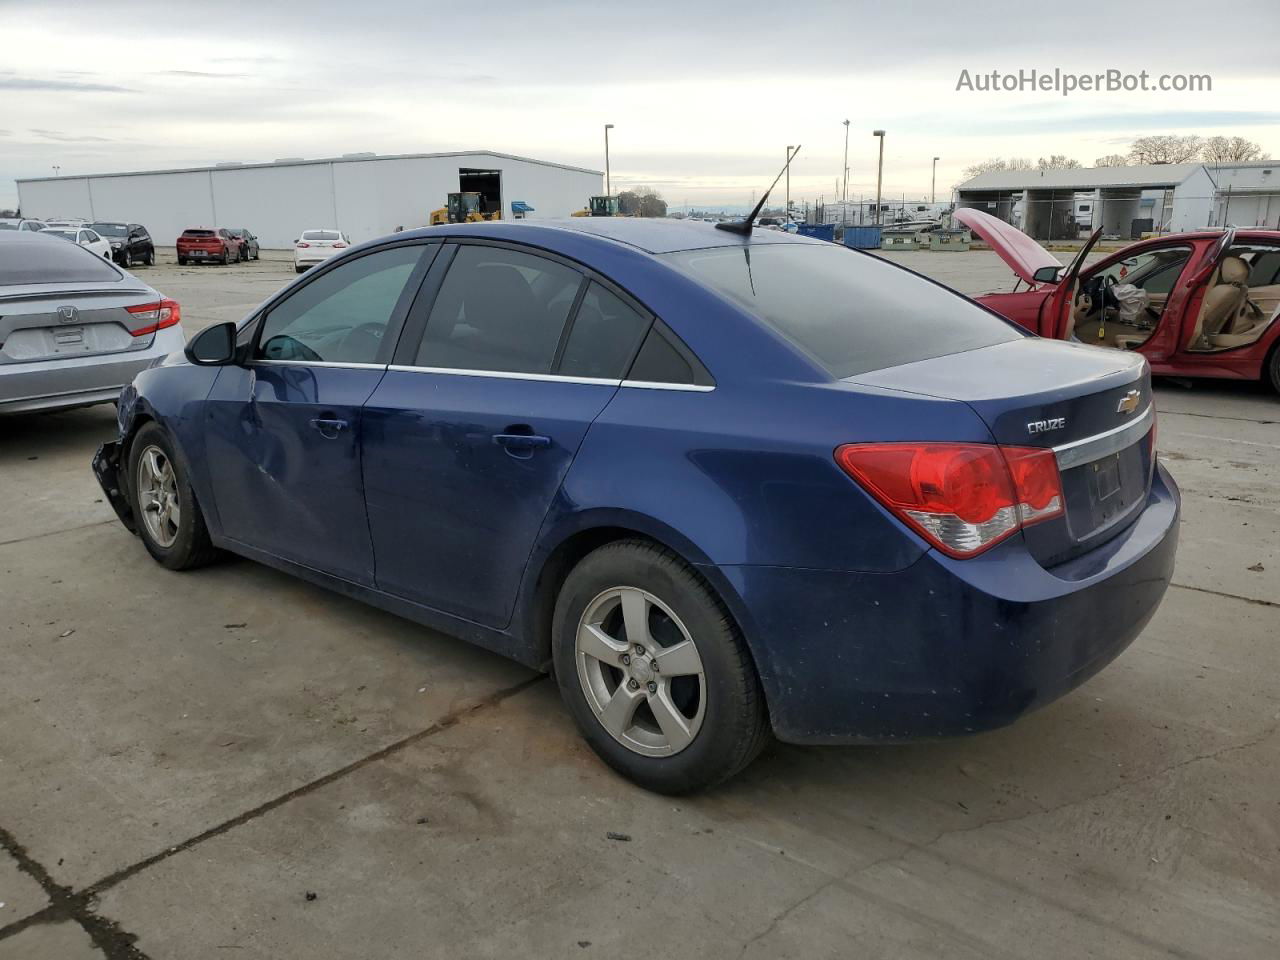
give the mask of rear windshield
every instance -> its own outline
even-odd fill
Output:
[[[11,230],[15,231],[18,230],[18,223],[0,222],[0,230]]]
[[[877,258],[832,244],[765,244],[685,251],[665,255],[666,259],[699,281],[741,305],[812,356],[836,378],[979,348],[1022,337],[1012,326],[959,295]]]
[[[211,230],[189,229],[184,231],[183,235],[189,237],[202,237],[206,238],[216,236],[215,231]]]
[[[127,235],[127,229],[124,224],[106,223],[95,223],[91,225],[95,231],[104,236],[119,237],[123,237]]]
[[[339,233],[332,231],[306,231],[301,235],[302,239],[311,240],[338,240],[340,236]]]
[[[8,284],[31,284],[118,281],[123,277],[107,260],[78,245],[57,240],[33,240],[29,242],[6,242],[0,245],[0,286]]]

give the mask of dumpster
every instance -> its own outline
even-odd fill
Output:
[[[939,229],[930,234],[929,249],[933,251],[948,252],[964,252],[969,250],[970,238],[968,231],[961,229]]]
[[[881,227],[877,225],[871,225],[855,226],[851,225],[844,228],[844,244],[849,247],[857,249],[879,249],[881,245]]]
[[[918,248],[916,232],[896,231],[892,232],[886,231],[882,233],[881,250],[914,250]]]
[[[813,237],[830,242],[834,242],[834,236],[835,224],[799,224],[797,227],[798,234],[802,236]]]

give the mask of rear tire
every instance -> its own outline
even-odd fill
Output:
[[[300,274],[304,273],[306,268],[302,266],[295,265],[295,273]]]
[[[563,700],[588,745],[614,770],[646,789],[672,796],[706,789],[738,773],[756,757],[768,740],[769,729],[764,697],[752,660],[732,618],[705,582],[678,555],[649,541],[629,540],[609,544],[588,555],[570,572],[561,589],[554,612],[552,637],[555,672]],[[640,624],[633,637],[626,628],[633,621]]]
[[[129,449],[128,470],[130,497],[140,536],[147,550],[157,562],[171,570],[184,570],[207,564],[218,557],[218,550],[212,545],[203,517],[191,486],[173,451],[173,445],[162,427],[153,422],[143,426],[134,437]]]
[[[132,259],[129,251],[126,247],[123,254],[123,259],[122,266],[126,269],[130,269],[132,266]]]
[[[151,267],[155,266],[155,256],[154,249],[147,254],[145,262],[146,266]]]
[[[176,259],[179,266],[185,266],[187,262],[185,258],[180,256]]]

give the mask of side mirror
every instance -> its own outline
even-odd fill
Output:
[[[1037,269],[1034,273],[1032,278],[1034,282],[1038,284],[1045,283],[1056,283],[1063,268],[1060,266],[1054,266],[1050,265]]]
[[[205,329],[195,336],[187,345],[184,351],[186,357],[192,364],[215,366],[234,364],[236,353],[236,324],[232,322],[224,322]]]

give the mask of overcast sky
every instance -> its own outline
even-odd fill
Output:
[[[198,4],[0,0],[0,208],[16,203],[15,177],[62,175],[337,155],[349,152],[408,153],[483,148],[603,169],[603,124],[610,121],[614,187],[651,184],[674,205],[744,203],[775,176],[788,144],[804,144],[791,178],[792,197],[833,197],[842,164],[845,118],[850,119],[850,197],[875,191],[875,127],[886,128],[885,194],[928,195],[931,158],[938,154],[938,197],[946,195],[966,165],[993,155],[1067,154],[1085,163],[1125,148],[1134,136],[1169,132],[1247,136],[1280,157],[1280,3],[1233,1],[1225,17],[1208,3],[917,2],[871,3],[644,2],[501,0],[472,4],[367,0]],[[961,72],[1022,69],[1212,74],[1212,93],[980,93],[955,90]]]

